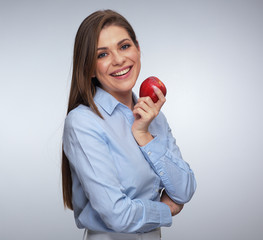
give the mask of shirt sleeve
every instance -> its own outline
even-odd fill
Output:
[[[118,178],[116,169],[113,162],[108,146],[106,137],[103,134],[103,129],[97,130],[101,128],[97,122],[86,118],[80,118],[76,121],[70,116],[65,123],[63,138],[64,151],[70,162],[71,166],[75,171],[87,198],[92,207],[100,216],[108,228],[115,232],[147,232],[162,226],[171,226],[172,219],[169,207],[165,204],[160,202],[143,199],[131,199],[124,193],[124,189]]]
[[[174,201],[180,204],[188,203],[192,197],[196,189],[196,182],[195,177],[193,172],[190,168],[189,164],[183,160],[179,147],[176,145],[176,141],[172,134],[171,130],[165,118],[162,114],[162,124],[162,128],[160,132],[155,135],[153,140],[144,146],[140,147],[146,159],[161,179],[167,193],[170,198]]]

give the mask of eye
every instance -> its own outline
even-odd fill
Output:
[[[98,58],[102,58],[107,56],[107,53],[100,53],[98,56]]]
[[[132,45],[128,44],[123,44],[125,45],[122,45],[121,49],[123,50],[127,49]]]

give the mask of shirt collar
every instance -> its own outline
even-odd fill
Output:
[[[96,93],[94,97],[94,99],[95,103],[100,105],[109,115],[112,115],[113,112],[117,106],[118,105],[124,105],[121,103],[110,94],[101,88],[100,87],[96,87]],[[135,94],[133,92],[133,99],[136,104],[137,102],[137,98]]]

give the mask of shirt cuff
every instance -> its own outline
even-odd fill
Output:
[[[146,159],[151,161],[155,166],[159,160],[166,154],[167,148],[167,144],[165,140],[163,139],[161,139],[157,136],[155,136],[154,139],[144,146],[140,147],[140,148],[144,155]]]
[[[170,227],[172,224],[172,217],[171,212],[169,206],[164,203],[160,202],[152,201],[148,200],[140,199],[145,207],[145,211],[146,223],[150,224],[155,223],[160,223],[159,227],[165,226],[166,227]],[[160,214],[155,214],[158,213]]]

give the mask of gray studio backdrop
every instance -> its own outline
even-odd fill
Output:
[[[197,191],[192,200],[179,215],[173,218],[173,226],[162,230],[163,240],[212,240],[244,240],[249,239],[258,240],[263,238],[262,204],[263,200],[262,147],[263,93],[263,1],[258,0],[188,1],[132,1],[114,0],[110,1],[58,0],[35,1],[31,0],[0,1],[0,102],[1,106],[0,129],[0,240],[16,239],[31,240],[58,239],[69,240],[82,238],[83,231],[76,228],[72,212],[63,208],[61,192],[60,168],[61,140],[70,82],[74,36],[81,21],[92,12],[99,9],[111,8],[120,12],[130,21],[137,33],[142,52],[142,71],[134,91],[138,93],[140,83],[148,76],[155,75],[165,82],[168,90],[167,101],[163,109],[167,117],[185,159],[195,172],[198,184]]]

